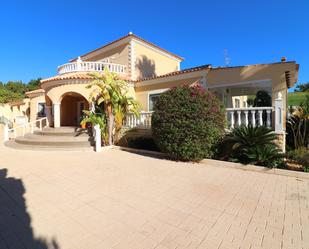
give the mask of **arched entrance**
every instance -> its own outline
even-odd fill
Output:
[[[83,112],[83,110],[89,110],[89,102],[80,94],[73,92],[67,92],[69,93],[65,93],[62,97],[60,108],[60,120],[61,126],[79,126],[82,118]]]

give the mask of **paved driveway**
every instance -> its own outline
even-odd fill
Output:
[[[146,249],[203,248],[207,249],[260,248],[270,249],[275,248],[288,248],[292,249],[309,248],[309,181],[302,179],[198,164],[180,163],[146,157],[112,149],[101,153],[87,152],[52,152],[42,151],[38,152],[20,151],[0,147],[0,248],[9,249],[27,248],[90,249],[103,249],[107,248],[120,249]]]

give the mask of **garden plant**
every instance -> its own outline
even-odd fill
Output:
[[[173,88],[162,94],[155,104],[154,111],[152,118],[152,132],[154,139],[160,150],[174,160],[189,161],[198,161],[205,158],[211,158],[215,151],[214,147],[217,142],[224,135],[225,119],[225,113],[223,105],[214,94],[197,85],[192,87],[186,86]]]

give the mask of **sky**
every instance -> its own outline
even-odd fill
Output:
[[[230,66],[264,63],[279,62],[282,56],[286,56],[288,61],[293,60],[300,64],[299,77],[298,83],[309,82],[309,1],[305,0],[250,0],[219,0],[213,1],[181,0],[131,1],[79,0],[13,0],[0,2],[0,81],[5,82],[9,80],[21,80],[25,82],[38,77],[46,78],[55,75],[57,66],[65,63],[69,60],[121,37],[131,32],[172,52],[185,58],[181,65],[181,69],[207,64],[214,66],[225,66],[224,54],[226,49],[231,60]]]

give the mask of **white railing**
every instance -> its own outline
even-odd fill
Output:
[[[274,107],[250,107],[248,108],[226,108],[227,128],[229,130],[242,125],[249,126],[247,125],[258,126],[265,126],[270,128],[274,127],[272,123],[276,121],[273,119],[273,111],[275,111]],[[125,121],[125,126],[132,128],[136,127],[139,128],[151,128],[151,120],[152,112],[141,112],[139,117],[132,113],[128,114]],[[279,118],[276,122],[280,122]]]
[[[248,108],[226,108],[227,119],[228,125],[228,129],[232,129],[232,128],[241,126],[242,125],[249,126],[247,125],[258,126],[266,126],[270,128],[272,127],[272,115],[273,107],[250,107]]]
[[[226,108],[227,119],[228,123],[228,130],[229,130],[242,125],[249,126],[247,125],[258,126],[265,126],[271,128],[273,128],[276,133],[284,133],[284,128],[283,123],[284,114],[283,112],[284,108],[282,96],[279,92],[277,99],[275,99],[273,107],[260,107],[238,108]],[[151,120],[152,112],[141,112],[138,118],[133,112],[128,115],[125,121],[125,126],[132,128],[136,127],[147,128],[151,128]]]
[[[137,127],[138,128],[151,128],[151,120],[152,112],[141,112],[139,116],[137,116],[133,113],[131,113],[127,115],[125,125],[131,128]]]
[[[39,129],[42,130],[45,126],[49,126],[49,123],[47,118],[45,116],[44,118],[38,119],[34,121],[29,122],[19,126],[9,129],[8,126],[5,126],[4,131],[4,141],[7,141],[11,139],[15,139],[18,136],[25,136],[25,134],[29,133],[33,133],[35,129]]]
[[[125,74],[126,72],[126,66],[119,64],[112,63],[106,62],[98,62],[80,61],[76,61],[78,62],[74,62],[65,64],[58,66],[58,74],[62,74],[72,72],[76,72],[85,71],[92,72],[97,71],[95,72],[100,72],[104,71],[104,68],[108,68],[110,72],[113,72],[121,74]]]

